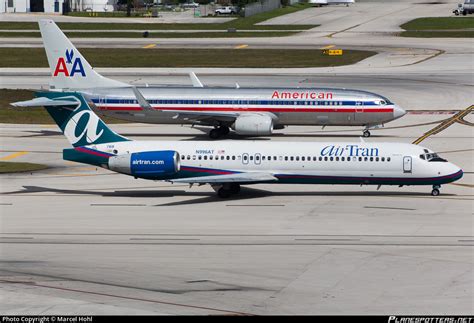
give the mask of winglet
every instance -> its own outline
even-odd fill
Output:
[[[195,73],[191,71],[189,74],[190,77],[193,85],[193,87],[198,87],[203,88],[204,86],[199,79],[195,74]]]

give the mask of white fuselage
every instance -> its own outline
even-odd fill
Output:
[[[206,141],[165,141],[159,142],[131,141],[97,145],[91,148],[117,156],[139,152],[172,150],[180,154],[180,171],[170,177],[149,177],[148,179],[165,180],[171,178],[177,178],[229,174],[243,172],[267,172],[273,174],[281,183],[366,184],[401,185],[431,185],[447,183],[459,179],[462,175],[461,169],[455,165],[442,160],[429,161],[421,156],[434,153],[417,145],[398,143],[329,142],[325,143],[301,142],[225,141],[212,142]]]

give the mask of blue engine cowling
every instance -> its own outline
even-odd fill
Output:
[[[129,154],[124,154],[112,157],[109,160],[109,169],[122,173],[128,174],[136,177],[147,178],[161,178],[174,175],[180,170],[180,159],[179,154],[175,151],[170,151],[156,151],[140,152]]]

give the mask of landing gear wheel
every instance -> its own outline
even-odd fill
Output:
[[[230,132],[229,128],[225,126],[222,126],[211,130],[209,134],[209,137],[212,139],[217,139],[228,134]]]
[[[221,135],[218,128],[217,128],[210,130],[209,137],[212,139],[218,139]]]
[[[437,196],[441,193],[440,192],[439,190],[441,186],[439,185],[433,185],[431,195],[433,196]]]
[[[229,128],[225,126],[222,126],[219,128],[223,136],[228,135],[230,131],[230,129]]]
[[[366,138],[371,136],[371,134],[369,130],[364,130],[363,133],[363,137],[367,137]]]
[[[221,188],[220,188],[217,193],[220,198],[229,198],[231,195],[231,191],[227,189]]]

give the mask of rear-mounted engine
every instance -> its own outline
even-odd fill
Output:
[[[151,151],[147,152],[141,152],[129,154],[124,154],[112,157],[109,160],[109,169],[118,172],[142,178],[158,178],[170,176],[176,174],[180,169],[180,160],[179,153],[175,151]]]

